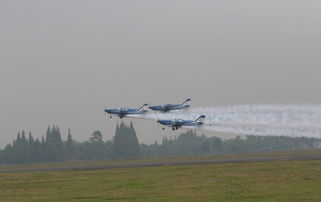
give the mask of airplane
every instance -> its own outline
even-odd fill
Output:
[[[164,112],[165,113],[169,112],[173,110],[179,110],[184,109],[189,107],[191,105],[187,104],[192,100],[189,98],[187,99],[181,104],[167,104],[163,105],[151,106],[149,107],[151,110]]]
[[[117,116],[121,119],[128,115],[141,114],[147,113],[149,111],[144,108],[148,106],[148,104],[145,104],[140,107],[141,108],[135,109],[130,108],[122,107],[118,109],[107,109],[103,110],[106,111],[104,112],[110,114],[110,118],[112,118],[112,115]]]
[[[172,120],[158,120],[158,123],[165,126],[171,127],[173,131],[177,130],[182,127],[195,127],[203,125],[205,117],[207,117],[204,115],[202,115],[199,117],[194,121],[193,120],[189,120],[175,119],[174,121]],[[163,127],[162,129],[164,130],[165,128]]]

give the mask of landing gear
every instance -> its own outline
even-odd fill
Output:
[[[172,127],[172,130],[175,131],[175,129],[176,128]]]
[[[110,120],[112,117],[113,116],[110,116]]]
[[[163,130],[165,130],[164,126],[162,129]]]

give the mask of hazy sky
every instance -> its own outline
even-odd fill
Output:
[[[57,124],[60,128],[64,139],[70,126],[74,139],[85,140],[96,129],[102,130],[105,140],[113,136],[117,119],[108,120],[103,112],[105,106],[110,107],[124,106],[137,107],[146,102],[154,104],[180,103],[187,97],[192,97],[192,106],[216,106],[240,104],[269,103],[321,103],[321,0],[264,0],[225,1],[151,0],[136,1],[130,0],[100,1],[32,0],[26,1],[0,0],[0,148],[10,142],[20,130],[32,131],[34,136],[39,137],[44,133],[48,125]],[[153,121],[134,120],[140,142],[150,143],[174,132],[162,131]]]

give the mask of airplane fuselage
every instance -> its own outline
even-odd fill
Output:
[[[127,116],[127,115],[142,114],[149,112],[146,110],[133,109],[127,108],[121,108],[119,109],[107,109],[104,111],[112,116],[117,116],[121,119]]]
[[[174,130],[178,130],[177,129],[182,127],[185,126],[187,127],[192,126],[199,126],[203,125],[203,122],[199,121],[182,120],[158,120],[158,124],[159,123],[162,125],[170,127]]]
[[[168,112],[172,111],[173,110],[179,110],[184,109],[190,107],[190,105],[173,104],[172,104],[168,104],[164,105],[150,106],[149,108],[155,111]]]
[[[182,104],[169,104],[161,105],[151,106],[149,107],[151,110],[158,111],[166,113],[171,111],[174,110],[180,110],[190,107],[190,105],[188,103],[192,100],[190,98],[186,99]]]

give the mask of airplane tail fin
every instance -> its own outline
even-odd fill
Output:
[[[188,102],[192,101],[190,100],[192,99],[188,98],[181,104],[183,105],[188,104]]]
[[[139,110],[145,110],[146,107],[148,107],[148,104],[144,104],[137,110],[141,111]]]
[[[195,122],[203,122],[206,116],[204,115],[202,115],[196,119]]]

